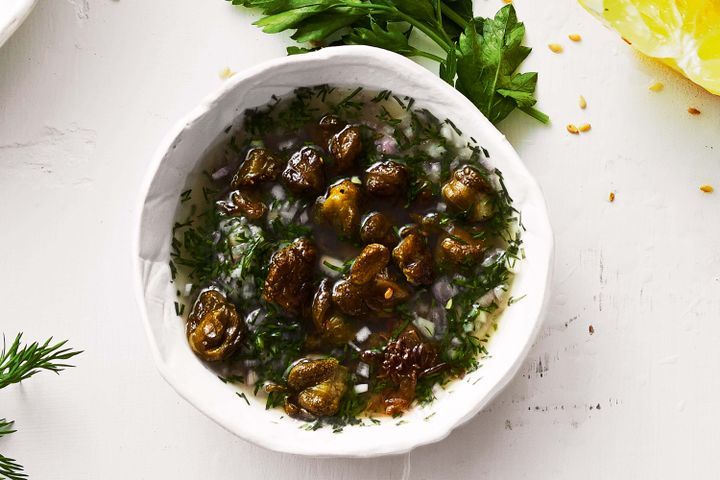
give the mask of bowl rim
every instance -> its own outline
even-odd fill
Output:
[[[5,43],[28,17],[36,5],[38,0],[16,0],[4,6],[0,6],[0,48]]]
[[[156,367],[165,381],[182,397],[201,412],[226,430],[245,440],[267,449],[279,452],[318,457],[365,458],[406,453],[417,447],[437,442],[445,438],[455,429],[470,420],[501,392],[515,376],[525,359],[538,334],[547,310],[549,300],[554,258],[554,239],[544,196],[538,184],[507,140],[467,98],[427,69],[400,55],[379,48],[364,46],[338,46],[325,48],[314,52],[271,59],[238,72],[207,96],[193,109],[173,124],[157,147],[144,175],[132,213],[133,220],[131,258],[135,277],[134,282],[135,298],[140,310],[140,315]],[[543,248],[539,248],[545,261],[539,265],[544,271],[544,287],[540,304],[533,313],[534,324],[519,354],[503,369],[503,373],[489,391],[475,403],[473,407],[441,428],[427,429],[422,437],[413,437],[390,447],[360,446],[353,450],[327,449],[319,453],[313,446],[300,445],[289,447],[260,433],[246,430],[241,433],[224,424],[222,418],[211,409],[197,404],[197,393],[174,380],[176,374],[164,361],[154,337],[147,309],[142,281],[142,264],[140,250],[145,202],[153,181],[163,160],[171,150],[177,139],[214,105],[239,84],[267,71],[283,66],[322,61],[327,62],[340,57],[356,57],[382,63],[393,69],[400,67],[427,82],[433,82],[455,101],[463,103],[477,112],[478,121],[486,122],[497,134],[496,140],[503,148],[503,155],[509,155],[511,160],[524,175],[526,189],[541,200],[535,207],[537,211],[537,235],[544,239]]]

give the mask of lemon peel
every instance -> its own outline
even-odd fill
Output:
[[[720,96],[720,1],[716,0],[578,0],[585,8],[615,30],[635,48],[647,56],[658,59],[712,93]]]

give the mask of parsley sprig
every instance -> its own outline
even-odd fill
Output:
[[[300,43],[309,43],[312,48],[294,46],[287,49],[290,54],[302,53],[326,46],[342,44],[362,44],[386,49],[408,57],[422,57],[438,62],[440,76],[471,100],[490,121],[497,124],[517,108],[543,123],[549,123],[549,116],[534,108],[536,100],[534,95],[538,76],[536,72],[517,73],[519,67],[532,49],[521,44],[525,34],[524,24],[518,20],[512,3],[500,9],[494,18],[473,17],[472,0],[228,0],[234,5],[260,9],[264,16],[254,23],[268,33],[277,33],[288,30],[294,30],[292,38]],[[436,45],[431,51],[420,49],[411,38],[412,31],[418,31]]]

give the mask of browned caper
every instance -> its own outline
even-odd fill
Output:
[[[366,313],[368,309],[364,297],[364,289],[360,286],[354,284],[347,280],[339,280],[333,287],[332,296],[333,302],[342,313],[351,316],[360,316]]]
[[[252,187],[261,183],[275,180],[282,171],[282,160],[275,155],[269,150],[265,148],[252,148],[247,154],[245,159],[233,177],[231,183],[231,188]]]
[[[334,344],[342,344],[352,339],[355,333],[350,324],[343,316],[334,312],[334,306],[332,302],[332,284],[330,280],[325,277],[321,282],[314,296],[311,310],[313,322],[317,330],[324,339]]]
[[[394,260],[405,276],[408,282],[413,285],[424,285],[432,283],[433,273],[433,262],[432,255],[425,239],[416,229],[408,229],[408,232],[393,250],[392,255]]]
[[[442,188],[442,194],[443,198],[449,207],[453,210],[461,212],[465,212],[469,219],[473,221],[481,221],[491,216],[493,212],[491,193],[493,189],[488,182],[478,170],[468,165],[459,168],[453,173],[452,177]]]
[[[256,220],[262,218],[267,211],[266,205],[262,202],[256,199],[250,193],[237,190],[230,193],[230,201],[220,201],[216,203],[221,212],[228,215],[242,215],[251,220]]]
[[[334,173],[338,174],[346,172],[354,167],[358,158],[362,152],[362,147],[361,132],[359,126],[347,126],[331,138],[328,143],[328,149],[334,161],[333,168]]]
[[[393,248],[398,242],[398,237],[389,218],[384,214],[377,212],[373,212],[366,217],[362,223],[360,234],[361,239],[365,244],[377,243],[381,244],[389,248]]]
[[[474,237],[471,233],[458,227],[452,227],[438,242],[436,248],[436,261],[440,264],[448,263],[454,265],[472,265],[481,261],[485,246],[483,241]]]
[[[338,363],[338,359],[330,358],[312,360],[308,359],[301,359],[290,369],[287,382],[289,387],[294,391],[298,406],[316,416],[331,416],[337,413],[341,399],[347,388],[347,369]]]
[[[365,246],[358,256],[352,266],[349,277],[350,282],[356,285],[365,285],[375,278],[388,264],[390,259],[390,253],[386,246],[376,243]]]
[[[245,326],[234,305],[228,301],[223,294],[215,290],[206,290],[199,295],[190,313],[186,327],[186,332],[190,346],[197,356],[204,360],[213,362],[225,359],[234,353],[244,338]]]
[[[408,183],[408,173],[407,168],[403,165],[393,161],[377,162],[366,171],[365,187],[368,192],[373,195],[383,197],[387,197],[398,196],[406,191]]]
[[[318,200],[316,207],[317,219],[324,220],[334,227],[338,234],[344,237],[351,237],[355,235],[358,229],[361,212],[360,205],[360,191],[359,186],[347,179],[331,186],[326,196]]]
[[[288,189],[297,195],[312,195],[320,193],[324,186],[325,178],[323,169],[324,161],[320,153],[317,149],[310,147],[304,147],[292,155],[282,175],[283,180]]]
[[[278,251],[272,256],[263,291],[263,297],[266,301],[275,303],[290,313],[297,314],[305,304],[312,293],[312,278],[317,252],[313,243],[305,238],[299,238],[285,248]]]

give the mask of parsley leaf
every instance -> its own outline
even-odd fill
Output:
[[[537,73],[515,73],[532,49],[521,45],[526,29],[517,19],[512,3],[500,9],[494,18],[473,17],[471,0],[227,0],[234,5],[260,9],[264,16],[254,23],[268,33],[276,33],[294,29],[292,38],[299,43],[310,43],[313,48],[288,47],[288,54],[300,54],[330,45],[345,44],[361,44],[386,49],[408,57],[423,57],[439,63],[439,73],[442,79],[454,86],[474,103],[489,120],[497,124],[517,108],[544,123],[550,122],[548,116],[534,108]],[[411,34],[424,36],[436,45],[428,48],[428,42],[411,43]]]
[[[410,28],[405,32],[390,30],[387,25],[384,29],[373,19],[371,22],[370,29],[361,27],[354,29],[345,39],[347,43],[368,45],[393,51],[406,56],[413,56],[417,54],[416,48],[409,46],[409,40]]]
[[[530,108],[536,103],[533,93],[537,82],[537,73],[514,73],[532,49],[521,45],[526,30],[522,22],[518,22],[514,9],[510,4],[500,10],[493,19],[486,19],[471,22],[460,37],[459,41],[458,78],[455,87],[469,98],[494,124],[504,119],[515,107]]]

